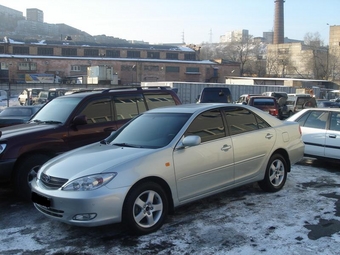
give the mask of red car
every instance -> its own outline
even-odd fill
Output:
[[[279,106],[277,102],[276,98],[268,96],[252,96],[249,98],[248,105],[249,105],[257,108],[269,113],[270,114],[280,119],[281,119],[281,116],[279,116]]]

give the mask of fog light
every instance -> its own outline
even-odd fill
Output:
[[[93,219],[98,215],[95,213],[87,213],[85,214],[78,214],[73,217],[73,220],[82,221],[88,221]]]

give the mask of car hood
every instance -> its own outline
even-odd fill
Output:
[[[2,132],[0,139],[4,139],[15,136],[19,136],[24,135],[28,133],[39,132],[44,130],[53,129],[57,127],[59,125],[53,124],[54,125],[48,124],[26,123],[23,123],[25,124],[20,124],[12,126],[1,128],[1,132]]]
[[[118,146],[107,144],[109,145],[98,143],[91,144],[65,153],[52,159],[43,165],[39,173],[42,172],[50,176],[68,179],[75,179],[82,176],[106,172],[116,172],[121,164],[128,163],[132,165],[134,161],[144,157],[158,150],[158,149],[135,148]]]

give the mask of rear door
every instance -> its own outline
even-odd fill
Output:
[[[250,110],[238,107],[225,108],[225,114],[230,134],[231,134],[234,153],[235,175],[235,184],[244,182],[255,177],[263,171],[266,166],[268,157],[269,157],[268,153],[271,152],[276,140],[276,131],[263,120],[251,111]]]

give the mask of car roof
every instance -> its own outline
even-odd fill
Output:
[[[167,106],[153,109],[148,111],[148,112],[157,113],[190,113],[190,114],[194,113],[198,111],[203,111],[220,107],[229,107],[246,108],[252,111],[258,112],[256,108],[254,111],[254,108],[247,105],[243,105],[230,103],[202,103],[196,104],[198,103],[193,103],[191,104],[184,104],[172,106]]]
[[[175,93],[174,91],[168,88],[164,87],[154,87],[150,88],[134,87],[120,87],[116,88],[102,88],[89,91],[88,90],[82,91],[77,91],[73,93],[58,97],[58,98],[71,97],[84,98],[92,95],[96,95],[100,94],[104,95],[110,93],[120,93],[124,92],[133,93],[139,94],[141,92],[145,93],[146,92],[162,92],[166,91],[170,94],[171,93]]]

